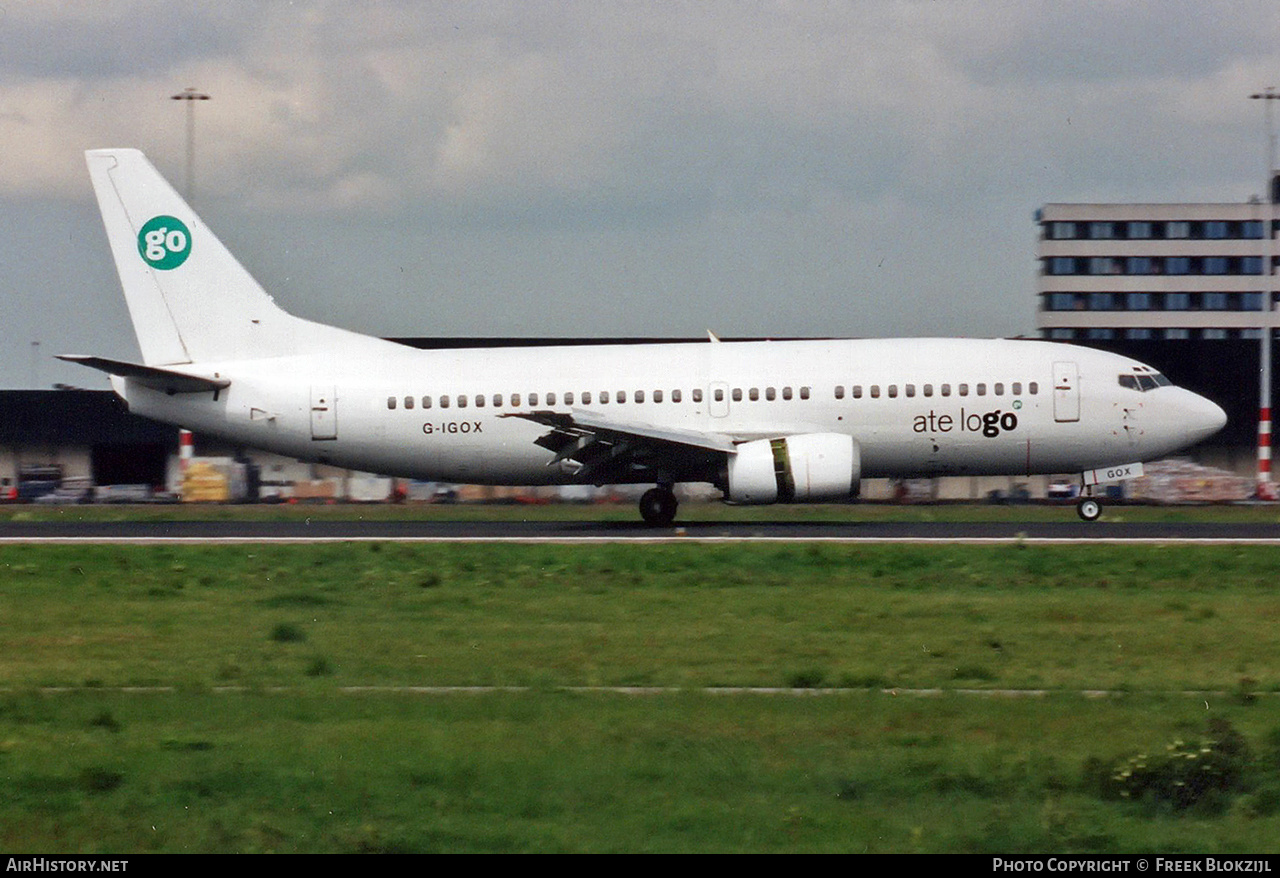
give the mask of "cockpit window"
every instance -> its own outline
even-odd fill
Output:
[[[1153,372],[1140,374],[1122,374],[1118,376],[1120,386],[1142,392],[1152,390],[1158,387],[1170,385],[1172,382],[1160,373]]]

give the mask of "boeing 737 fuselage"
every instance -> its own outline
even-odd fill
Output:
[[[65,357],[106,371],[133,412],[233,442],[307,460],[395,476],[480,484],[655,484],[641,499],[641,513],[649,523],[669,524],[676,514],[675,483],[711,482],[734,504],[851,499],[864,477],[1105,472],[1094,481],[1141,471],[1126,465],[1160,457],[1209,437],[1226,423],[1221,408],[1129,358],[1079,347],[1031,340],[927,339],[685,343],[423,350],[303,320],[281,311],[138,151],[100,149],[86,157],[142,353],[142,364],[79,356]],[[1079,506],[1082,518],[1097,518],[1097,502],[1087,497]]]

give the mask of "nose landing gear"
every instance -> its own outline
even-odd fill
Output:
[[[1102,510],[1101,503],[1090,495],[1079,500],[1077,504],[1077,513],[1082,520],[1090,522],[1095,521],[1100,517]]]

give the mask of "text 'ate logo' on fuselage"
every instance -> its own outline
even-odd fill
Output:
[[[152,267],[159,270],[172,270],[183,264],[189,256],[191,249],[191,235],[186,225],[180,220],[172,216],[160,215],[151,219],[143,226],[138,235],[138,246],[141,257]]]

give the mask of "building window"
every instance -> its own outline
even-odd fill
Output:
[[[1152,223],[1145,221],[1132,221],[1127,224],[1127,237],[1130,239],[1147,239],[1152,237]]]
[[[1166,293],[1164,297],[1164,310],[1169,311],[1182,311],[1190,309],[1190,295],[1187,293]]]
[[[1157,263],[1153,258],[1144,256],[1126,258],[1126,273],[1130,275],[1148,275],[1155,274]]]
[[[1187,275],[1190,271],[1190,257],[1167,257],[1165,260],[1165,273],[1171,275]]]
[[[1228,237],[1228,223],[1224,221],[1209,221],[1204,224],[1204,234],[1207,239],[1224,239]]]
[[[1047,299],[1047,310],[1052,311],[1070,311],[1075,309],[1075,295],[1071,293],[1056,292],[1048,294]]]
[[[1055,276],[1064,275],[1073,275],[1077,273],[1076,262],[1074,257],[1052,257],[1048,262],[1048,273]]]
[[[1089,238],[1096,240],[1111,239],[1115,237],[1115,224],[1111,222],[1101,221],[1097,221],[1089,223]]]
[[[1184,239],[1190,237],[1190,223],[1186,221],[1169,221],[1165,227],[1165,237],[1168,239]]]
[[[1189,338],[1189,330],[1184,328],[1171,328],[1164,330],[1164,337],[1168,340],[1185,340]]]
[[[1144,292],[1127,293],[1125,299],[1126,308],[1131,311],[1145,311],[1151,309],[1151,294]]]
[[[1090,275],[1115,275],[1121,273],[1122,266],[1120,260],[1114,257],[1091,257],[1088,262]]]
[[[1072,222],[1057,221],[1049,224],[1049,237],[1055,240],[1067,240],[1077,238],[1076,224]]]
[[[1053,340],[1069,340],[1074,339],[1075,334],[1073,329],[1063,328],[1056,328],[1051,330],[1050,329],[1049,338]]]
[[[1115,306],[1115,297],[1113,293],[1106,292],[1088,293],[1088,309],[1092,311],[1107,311],[1114,310]]]
[[[1262,310],[1262,294],[1259,292],[1250,292],[1241,294],[1240,301],[1242,311],[1258,311]]]
[[[1220,328],[1205,328],[1202,332],[1202,338],[1205,340],[1225,340],[1228,336],[1227,330]]]
[[[1262,221],[1256,220],[1251,220],[1243,223],[1242,230],[1242,237],[1246,239],[1263,239],[1263,225]]]
[[[1215,256],[1210,257],[1205,257],[1203,261],[1203,273],[1207,275],[1222,275],[1227,273],[1229,263],[1227,257]]]
[[[1247,275],[1258,275],[1262,274],[1262,267],[1263,261],[1261,257],[1257,256],[1244,256],[1241,261],[1241,268],[1240,273]]]
[[[1207,292],[1202,294],[1201,308],[1205,310],[1226,310],[1228,305],[1228,298],[1226,293],[1218,292]]]
[[[1086,337],[1090,340],[1110,340],[1114,338],[1114,330],[1107,328],[1092,328],[1087,330]]]
[[[1130,328],[1125,330],[1124,337],[1130,340],[1150,340],[1154,337],[1152,330],[1148,328]]]

